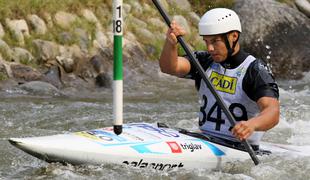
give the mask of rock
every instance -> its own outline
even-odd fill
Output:
[[[96,80],[95,82],[97,86],[102,87],[110,87],[110,82],[108,81],[112,80],[106,76],[111,73],[113,68],[112,63],[113,56],[111,51],[110,50],[105,48],[100,51],[100,53],[95,55],[90,58],[89,63],[90,67],[89,65],[90,74],[91,72],[94,76]]]
[[[63,87],[63,83],[61,79],[61,69],[57,66],[54,66],[50,67],[44,74],[44,78],[43,76],[42,80],[49,83],[58,88],[62,88]]]
[[[16,62],[21,63],[26,65],[32,63],[34,60],[34,58],[32,54],[27,50],[22,48],[16,47],[12,49],[12,50],[14,54],[14,59],[12,59]]]
[[[135,7],[131,9],[131,13],[132,13],[139,17],[139,16],[143,15],[143,9],[140,3],[138,3],[140,2],[135,0],[133,1],[129,1],[129,4],[133,7]]]
[[[111,45],[110,47],[112,48],[112,42],[113,44],[114,39],[114,35],[112,31],[109,31],[105,33],[109,44]]]
[[[188,13],[190,20],[190,21],[194,26],[195,27],[199,28],[198,27],[199,21],[200,21],[200,17],[194,12],[189,12],[189,15]]]
[[[62,28],[66,29],[70,29],[72,24],[78,19],[77,15],[69,13],[62,11],[60,11],[56,13],[54,17],[55,23]]]
[[[81,95],[79,94],[85,90],[92,90],[96,87],[94,78],[85,78],[78,75],[78,76],[72,73],[70,75],[69,73],[66,81],[64,81],[64,85],[65,89],[67,89],[69,88],[71,92],[76,90],[75,95]]]
[[[87,21],[95,24],[99,22],[96,16],[91,10],[87,9],[83,9],[82,11],[82,15]]]
[[[303,13],[309,18],[310,18],[310,5],[309,0],[295,0],[295,3],[298,9]]]
[[[75,70],[77,65],[76,64],[76,60],[83,58],[83,52],[82,54],[80,47],[76,45],[71,45],[73,46],[59,46],[59,49],[60,55],[56,57],[57,62],[64,68],[65,72],[70,73],[71,73]]]
[[[13,52],[6,42],[1,39],[0,40],[0,52],[2,56],[3,59],[7,61],[13,61],[14,57],[13,56],[14,53]]]
[[[110,88],[111,86],[111,78],[108,74],[104,73],[100,73],[100,75],[99,73],[95,79],[96,79],[96,85],[100,87]]]
[[[102,31],[98,30],[97,30],[95,34],[95,38],[94,43],[96,44],[93,44],[99,48],[103,48],[108,46],[109,40],[107,37]]]
[[[0,38],[4,38],[3,37],[5,34],[5,32],[1,23],[0,24]]]
[[[169,1],[167,2],[168,1],[166,0],[159,0],[160,3],[165,10],[168,10],[169,8],[169,4],[167,3],[170,2],[170,0],[167,0]]]
[[[56,96],[61,94],[59,90],[54,86],[51,84],[45,82],[39,81],[32,81],[23,84],[19,86],[20,88],[30,93],[30,94],[37,95],[49,95]]]
[[[10,69],[11,67],[13,77],[19,80],[26,81],[31,81],[40,80],[42,78],[42,74],[36,70],[28,66],[27,66],[20,64],[11,64]]]
[[[30,15],[28,15],[27,18],[31,27],[33,28],[35,33],[40,35],[44,35],[47,31],[47,27],[45,23],[41,18],[34,14]]]
[[[28,26],[25,20],[21,19],[13,20],[11,20],[7,18],[5,19],[6,25],[9,29],[9,30],[13,35],[13,36],[19,44],[23,46],[25,43],[24,37],[30,37],[29,30]]]
[[[258,0],[254,1],[240,0],[236,0],[234,8],[239,15],[241,20],[243,32],[242,32],[240,41],[245,49],[258,58],[266,60],[272,67],[274,73],[277,78],[285,78],[292,79],[301,78],[304,71],[310,71],[310,48],[309,44],[310,40],[310,28],[309,19],[297,10],[290,7],[285,4],[270,0]]]
[[[72,73],[74,69],[75,62],[72,58],[68,57],[57,56],[56,59],[59,64],[63,67],[66,73]]]
[[[72,56],[72,51],[71,51],[69,46],[61,46],[60,44],[59,49],[59,56],[56,57],[56,60],[58,57],[67,58],[71,58]]]
[[[75,34],[78,38],[79,42],[79,47],[81,47],[81,50],[86,53],[88,52],[88,47],[90,47],[90,39],[87,31],[81,28],[76,28],[75,30]]]
[[[139,19],[135,17],[131,16],[130,20],[135,26],[135,27],[140,29],[143,28],[147,28],[147,23],[142,20]]]
[[[0,60],[0,82],[4,81],[2,80],[7,80],[9,78],[9,74],[8,74],[6,65],[3,63],[3,60]]]
[[[100,15],[98,16],[97,17],[100,22],[105,22],[107,19],[108,17],[111,21],[112,19],[112,15],[111,8],[109,4],[110,3],[100,3],[100,5],[99,5],[95,8],[96,10],[96,14]],[[110,24],[112,24],[111,22]]]
[[[188,22],[187,21],[184,17],[180,15],[177,15],[172,18],[181,25],[188,34],[191,34],[191,29]]]
[[[167,30],[167,26],[161,19],[157,18],[151,18],[147,20],[148,24],[149,24],[157,28],[158,30],[158,31],[162,32],[166,32]]]
[[[155,11],[154,6],[153,4],[149,4],[145,2],[142,4],[143,12],[145,14],[152,14],[155,12],[154,9]]]
[[[64,45],[67,44],[71,44],[74,40],[75,36],[74,38],[73,35],[69,32],[62,32],[58,34],[59,39],[58,37],[58,39],[60,44]]]
[[[149,29],[140,28],[136,28],[135,31],[135,33],[140,42],[146,43],[150,43],[154,42],[154,41],[156,38],[153,33],[148,30]],[[126,44],[125,42],[124,44]]]
[[[1,69],[1,73],[2,72],[4,76],[5,74],[8,78],[12,78],[13,76],[13,75],[10,64],[9,62],[3,60],[1,56],[0,62]]]
[[[95,72],[99,74],[99,73],[104,72],[104,68],[103,61],[104,61],[102,57],[103,56],[98,55],[94,55],[90,60],[90,62],[95,71]]]
[[[52,60],[56,60],[56,56],[60,55],[59,54],[59,46],[54,42],[37,39],[32,42],[34,43],[36,50],[36,56],[39,61],[39,64],[44,64],[48,62],[46,61]]]
[[[167,1],[171,6],[181,10],[187,11],[191,11],[191,4],[187,1],[189,0],[170,0],[168,1]]]
[[[131,5],[127,4],[128,3],[123,3],[123,13],[124,11],[123,17],[126,17],[130,12],[132,8]]]
[[[79,46],[75,44],[74,44],[70,46],[69,47],[69,51],[70,51],[72,56],[70,56],[74,59],[80,59],[85,57],[86,55],[84,54]]]
[[[42,17],[45,21],[47,25],[47,27],[52,28],[53,28],[54,25],[53,20],[51,14],[47,12],[43,12],[42,15]]]
[[[79,59],[76,63],[76,69],[74,73],[75,74],[79,77],[84,80],[91,79],[94,83],[94,79],[98,74],[99,73],[95,71],[93,67],[92,62],[85,58],[81,58],[83,59]]]
[[[136,36],[131,32],[129,31],[125,33],[125,35],[126,39],[127,39],[132,42],[137,42]]]
[[[146,54],[145,49],[141,49],[143,48],[138,44],[140,43],[133,42],[129,44],[128,44],[124,47],[124,51],[125,51],[123,59],[124,59],[124,81],[129,81],[132,83],[136,83],[148,77],[152,77],[154,71],[154,75],[158,70],[158,67],[156,62],[154,66],[154,61],[152,62],[146,59],[150,56]]]

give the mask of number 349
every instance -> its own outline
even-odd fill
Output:
[[[207,121],[208,121],[216,123],[215,130],[220,131],[220,129],[222,124],[225,124],[225,120],[223,119],[222,118],[222,110],[220,107],[217,102],[214,104],[213,104],[208,113],[208,115],[205,109],[207,106],[208,100],[206,96],[204,95],[203,94],[203,98],[204,104],[200,107],[200,111],[202,114],[202,118],[199,119],[199,126],[201,126]],[[231,112],[237,122],[238,121],[247,120],[248,118],[247,112],[245,107],[241,104],[237,103],[232,103],[229,107],[229,111]],[[241,111],[241,115],[238,116],[234,113],[236,109],[238,109]],[[211,116],[215,111],[216,113],[216,117],[212,116]]]

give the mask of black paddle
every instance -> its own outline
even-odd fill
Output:
[[[236,124],[236,122],[230,111],[228,109],[222,99],[218,94],[208,78],[205,72],[200,64],[188,47],[181,36],[177,36],[177,39],[188,56],[193,65],[196,67],[200,75],[212,93],[216,99],[218,104],[224,112],[228,118],[233,128]],[[259,165],[259,160],[256,155],[252,148],[248,142],[247,140],[243,140],[242,142],[246,150],[247,150],[255,165]],[[154,4],[158,10],[168,26],[170,27],[171,22],[167,14],[161,6],[161,4],[156,0],[152,0]]]

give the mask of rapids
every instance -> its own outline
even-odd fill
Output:
[[[65,92],[71,96],[35,96],[21,90],[12,89],[0,93],[0,119],[1,123],[0,130],[0,179],[127,179],[242,179],[246,180],[255,179],[310,179],[310,158],[290,156],[285,157],[273,155],[263,159],[261,164],[255,167],[251,160],[243,162],[237,162],[225,164],[220,171],[215,171],[200,169],[193,171],[181,170],[183,171],[157,172],[151,169],[137,169],[109,164],[98,166],[89,165],[77,166],[54,164],[49,164],[24,153],[9,144],[7,138],[14,137],[39,136],[93,129],[112,125],[112,89],[99,89],[93,92],[77,93]],[[173,127],[179,127],[196,130],[198,122],[196,115],[198,104],[193,82],[168,76],[155,71],[156,76],[144,78],[130,84],[125,83],[124,100],[124,122],[163,122]],[[264,136],[264,141],[297,145],[310,145],[310,73],[307,73],[303,79],[298,81],[292,80],[279,81],[280,89],[281,113],[281,119],[278,125]]]

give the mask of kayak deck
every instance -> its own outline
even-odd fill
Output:
[[[180,130],[172,129],[162,124],[136,123],[132,123],[123,125],[123,133],[120,135],[114,135],[112,127],[98,129],[73,133],[39,137],[19,138],[13,138],[9,139],[10,143],[20,149],[40,159],[50,162],[57,162],[75,164],[100,164],[111,163],[140,168],[145,168],[149,167],[159,170],[164,170],[182,168],[190,169],[197,168],[203,168],[210,169],[219,168],[221,164],[228,161],[245,160],[250,158],[241,143],[233,143],[229,141],[204,135],[204,134]],[[262,145],[263,148],[255,151],[258,156],[268,155],[272,152],[297,152],[290,150],[284,145],[267,144]]]

